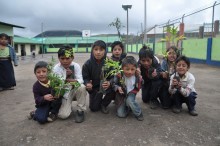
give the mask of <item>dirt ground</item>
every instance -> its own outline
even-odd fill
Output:
[[[78,124],[74,122],[74,113],[66,120],[61,120],[59,119],[52,123],[41,125],[35,121],[26,119],[29,112],[35,108],[34,100],[32,92],[32,86],[36,79],[34,75],[33,70],[35,63],[40,60],[50,60],[52,55],[57,58],[56,54],[45,55],[40,55],[33,59],[27,57],[23,60],[19,59],[19,66],[15,68],[15,72],[17,84],[15,90],[0,92],[0,146],[24,146],[28,145],[33,146],[64,146],[68,145],[97,146],[123,146],[140,146],[144,145],[155,146],[197,145],[208,146],[220,146],[220,72],[220,68],[197,64],[192,64],[190,71],[195,75],[196,81],[196,89],[199,95],[198,94],[196,109],[200,116],[194,117],[189,115],[185,103],[183,107],[183,111],[179,114],[172,113],[171,110],[164,110],[160,108],[155,110],[150,109],[149,105],[142,103],[140,93],[137,95],[137,99],[143,109],[144,121],[137,121],[131,113],[126,119],[116,117],[114,104],[110,104],[110,114],[105,115],[100,112],[93,113],[88,109],[86,113],[86,117],[85,122]],[[89,56],[89,54],[83,54],[77,53],[75,56],[75,61],[82,65]],[[88,99],[87,101],[87,108],[88,106]]]

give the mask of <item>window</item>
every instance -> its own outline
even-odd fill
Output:
[[[31,52],[36,51],[36,46],[35,45],[31,45]]]

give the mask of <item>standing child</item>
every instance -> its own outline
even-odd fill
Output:
[[[187,106],[189,111],[189,114],[193,116],[197,116],[199,114],[195,111],[195,107],[196,101],[194,100],[198,97],[195,95],[197,95],[196,91],[194,87],[195,79],[193,75],[189,72],[188,71],[190,67],[190,62],[188,58],[184,56],[180,56],[176,61],[176,73],[171,76],[170,82],[169,91],[172,95],[173,100],[174,98],[174,103],[173,112],[176,113],[181,113],[182,103],[186,103]]]
[[[13,48],[8,44],[9,38],[10,37],[6,34],[2,33],[1,35],[0,33],[0,71],[0,91],[5,90],[13,90],[16,85],[15,77],[14,73],[13,64],[12,66],[12,61],[14,62],[14,66],[17,66],[18,64],[17,58],[16,55],[14,48]]]
[[[69,46],[64,46],[59,49],[58,54],[59,63],[53,67],[53,72],[56,74],[66,81],[68,83],[77,83],[81,86],[77,87],[69,86],[68,90],[64,95],[62,99],[62,104],[59,111],[58,116],[59,118],[64,119],[68,118],[70,115],[72,111],[72,101],[77,101],[77,110],[75,120],[76,123],[80,123],[84,121],[84,113],[86,109],[86,96],[87,94],[85,86],[83,84],[83,80],[82,76],[81,69],[78,63],[74,62],[73,63],[74,56],[72,48]]]
[[[117,115],[120,117],[126,117],[128,114],[130,109],[137,119],[137,120],[141,121],[144,120],[143,116],[142,111],[139,105],[135,100],[137,92],[139,91],[141,87],[142,79],[140,75],[135,75],[136,73],[137,67],[137,63],[136,59],[132,56],[126,56],[122,61],[122,67],[123,73],[120,75],[116,75],[114,79],[114,89],[116,93],[116,97],[115,101],[117,106]]]
[[[141,74],[143,78],[144,82],[144,84],[142,87],[142,99],[144,103],[146,103],[150,102],[150,107],[153,109],[157,108],[159,105],[160,104],[157,98],[158,97],[158,93],[161,83],[160,75],[161,69],[160,62],[159,64],[159,59],[157,58],[153,55],[153,51],[149,48],[145,46],[142,46],[144,47],[140,49],[139,54],[139,61]]]
[[[159,94],[161,100],[161,104],[164,109],[170,108],[172,101],[171,103],[171,98],[168,90],[170,83],[170,76],[174,73],[175,69],[175,62],[179,55],[179,51],[178,50],[175,46],[172,46],[168,48],[166,52],[167,53],[166,57],[162,60],[161,66],[162,70],[161,75],[162,80],[162,84],[160,89]]]
[[[40,62],[36,63],[34,70],[34,72],[38,81],[35,82],[33,86],[33,92],[35,100],[36,106],[36,111],[31,112],[29,118],[32,118],[42,124],[43,124],[49,121],[50,122],[56,120],[57,114],[59,110],[61,104],[61,100],[59,99],[55,99],[51,94],[51,89],[49,86],[50,82],[47,77],[48,72],[47,65],[48,65],[47,63],[43,61],[38,61]]]
[[[84,82],[84,83],[89,94],[89,106],[90,110],[94,112],[97,111],[101,110],[104,113],[108,113],[108,111],[107,107],[111,102],[114,98],[114,97],[115,96],[111,95],[111,91],[108,95],[106,91],[106,94],[103,99],[103,94],[104,93],[100,92],[100,86],[105,90],[109,89],[110,85],[110,83],[109,81],[105,81],[101,84],[100,84],[101,78],[101,74],[104,63],[104,59],[106,58],[107,50],[106,51],[107,48],[105,42],[101,40],[99,40],[95,42],[94,43],[92,47],[90,59],[89,59],[84,63],[82,71]]]

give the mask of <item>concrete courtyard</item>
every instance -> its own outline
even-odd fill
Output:
[[[149,105],[142,103],[140,93],[137,95],[137,99],[143,109],[144,121],[137,121],[131,113],[126,119],[117,118],[114,104],[110,104],[110,114],[105,114],[98,112],[94,113],[87,109],[85,122],[78,124],[74,122],[74,113],[66,120],[61,120],[59,119],[52,123],[41,125],[35,121],[27,119],[27,116],[31,110],[35,109],[34,99],[32,91],[32,86],[36,79],[33,71],[35,63],[40,60],[49,61],[53,55],[57,60],[57,54],[48,54],[46,55],[39,55],[34,59],[27,57],[23,60],[19,59],[19,66],[15,68],[15,73],[17,84],[15,90],[9,90],[0,92],[0,146],[24,146],[28,145],[33,146],[67,146],[71,145],[90,146],[140,146],[144,145],[155,146],[189,146],[193,145],[206,146],[220,146],[220,68],[199,64],[192,64],[190,71],[194,74],[196,81],[195,85],[198,95],[196,108],[199,115],[195,117],[190,116],[187,111],[186,105],[184,103],[182,112],[179,114],[172,113],[172,111],[159,108],[155,110],[150,109]],[[75,53],[75,61],[82,65],[89,58],[90,54],[82,53]],[[139,56],[131,54],[137,58]],[[87,101],[87,108],[88,106],[88,100]],[[73,103],[74,108],[75,103]]]

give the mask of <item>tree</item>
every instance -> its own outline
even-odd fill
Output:
[[[118,36],[120,40],[121,41],[122,41],[121,34],[120,32],[123,27],[126,27],[122,25],[122,23],[118,17],[116,17],[114,21],[109,24],[110,28],[112,26],[116,28],[117,30]]]

